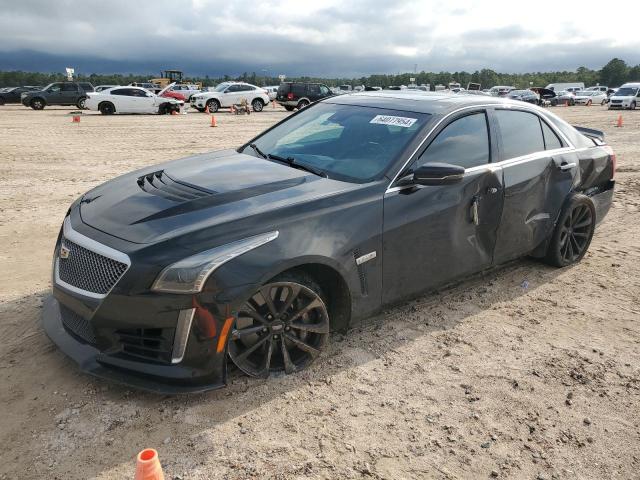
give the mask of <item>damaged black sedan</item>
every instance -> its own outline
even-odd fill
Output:
[[[93,189],[72,204],[64,220],[54,252],[52,297],[46,302],[42,321],[49,337],[88,373],[145,389],[167,392],[201,391],[225,385],[228,360],[249,375],[265,377],[275,373],[293,373],[308,367],[326,347],[331,331],[345,329],[389,304],[504,262],[530,254],[560,268],[582,260],[596,228],[611,206],[616,158],[600,132],[572,127],[548,111],[526,103],[488,97],[390,92],[367,92],[326,99],[299,111],[238,148],[190,157],[126,174]]]

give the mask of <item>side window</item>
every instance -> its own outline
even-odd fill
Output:
[[[545,146],[546,150],[551,150],[555,149],[562,148],[562,143],[554,131],[542,120],[540,120],[542,127],[543,134]]]
[[[431,143],[418,160],[417,165],[423,165],[427,163],[446,163],[463,167],[469,168],[489,163],[490,157],[489,135],[485,113],[474,113],[458,119],[446,126]]]
[[[509,159],[545,150],[540,121],[537,115],[528,112],[512,110],[496,110],[495,113],[500,130],[502,139],[503,153],[503,159]]]
[[[240,86],[238,85],[232,85],[225,91],[228,93],[232,93],[237,92],[240,90]]]
[[[308,86],[309,94],[312,95],[319,95],[320,93],[320,86],[316,84],[311,84]]]
[[[327,95],[329,94],[329,90],[327,86],[321,85],[320,87],[320,91],[321,95]]]
[[[112,96],[113,95],[126,96],[131,96],[131,92],[135,89],[122,88],[124,89],[116,89],[111,91]]]
[[[291,90],[294,95],[297,96],[305,96],[306,94],[306,85],[297,83],[296,84],[292,84]]]
[[[53,84],[48,90],[48,92],[53,93],[59,92],[61,89],[61,84]]]
[[[62,86],[62,91],[68,91],[66,92],[72,91],[76,92],[78,89],[76,85],[77,84],[69,83],[63,83]]]

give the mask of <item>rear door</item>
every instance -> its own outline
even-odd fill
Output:
[[[465,167],[466,171],[462,181],[452,185],[399,187],[392,185],[385,194],[384,203],[383,264],[384,272],[383,303],[388,303],[483,269],[492,264],[497,230],[502,210],[502,172],[500,166],[491,163],[497,154],[494,137],[490,133],[487,115],[483,108],[457,115],[439,129],[435,137],[400,174],[399,179],[426,163],[446,163]]]
[[[60,104],[65,105],[73,105],[78,101],[79,97],[79,86],[75,83],[68,83],[64,82],[66,83],[62,83],[60,102]]]
[[[578,157],[574,151],[559,134],[554,131],[545,120],[532,111],[496,108],[490,112],[498,134],[500,154],[504,176],[504,203],[495,252],[495,263],[507,261],[530,253],[543,244],[553,230],[555,221],[578,173]]]

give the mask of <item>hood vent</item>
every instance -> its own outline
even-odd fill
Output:
[[[212,195],[216,192],[177,181],[168,176],[164,171],[158,171],[142,176],[137,179],[138,186],[147,193],[165,198],[172,201],[180,203],[194,200]]]

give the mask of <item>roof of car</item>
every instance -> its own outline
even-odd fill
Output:
[[[356,105],[431,114],[444,114],[452,110],[467,106],[480,105],[496,105],[505,104],[522,106],[522,102],[516,102],[498,97],[435,92],[425,92],[413,90],[409,91],[370,91],[353,94],[336,96],[327,98],[323,102],[351,105]]]

